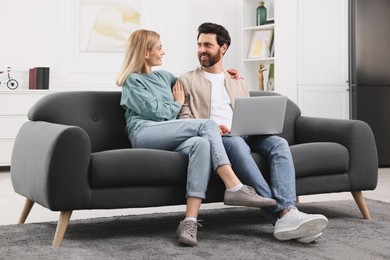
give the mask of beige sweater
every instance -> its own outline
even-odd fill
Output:
[[[180,82],[184,85],[185,94],[186,96],[185,101],[177,118],[196,118],[194,119],[203,118],[210,118],[211,100],[211,82],[204,76],[200,67],[192,71],[188,72],[179,77]],[[235,98],[240,97],[249,97],[249,93],[247,84],[245,80],[241,79],[232,79],[230,75],[225,70],[225,86],[231,101],[232,109],[234,105]]]

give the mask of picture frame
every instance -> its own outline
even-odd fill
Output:
[[[273,23],[274,21],[274,0],[268,0],[270,1],[265,1],[265,6],[267,9],[267,22],[265,23]]]
[[[251,43],[249,48],[248,57],[250,59],[261,58],[265,58],[270,57],[270,52],[272,44],[274,30],[272,29],[266,29],[264,30],[257,30],[253,32],[252,37]]]
[[[93,1],[79,0],[79,52],[114,52],[123,53],[126,47],[128,36],[133,32],[141,28],[141,4],[141,0],[111,1]]]
[[[274,91],[274,63],[272,63],[271,65],[270,63],[269,70],[267,86],[267,91]]]

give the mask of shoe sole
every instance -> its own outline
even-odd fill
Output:
[[[178,241],[183,244],[190,246],[194,246],[197,245],[197,242],[192,240],[190,240],[184,237],[180,237],[180,235]]]
[[[305,237],[313,236],[319,233],[320,233],[327,227],[328,223],[327,219],[323,218],[317,218],[301,224],[301,225],[294,229],[283,230],[277,233],[274,233],[274,236],[279,240],[288,240],[300,238]]]
[[[299,242],[308,244],[311,243],[317,239],[322,235],[322,232],[321,232],[317,234],[313,236],[312,236],[297,238],[296,240]]]
[[[274,206],[276,205],[276,201],[274,200],[270,201],[268,201],[252,203],[242,203],[234,202],[224,201],[224,205],[234,206],[238,206],[255,207],[267,207]]]

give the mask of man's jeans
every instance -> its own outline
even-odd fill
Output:
[[[295,181],[295,172],[291,154],[287,141],[280,136],[231,136],[223,137],[223,142],[234,171],[241,181],[245,184],[253,187],[257,193],[266,198],[273,198],[277,201],[277,205],[272,207],[262,208],[263,213],[270,222],[274,224],[278,218],[276,212],[283,210],[295,205],[296,194]],[[265,180],[250,152],[258,153],[267,160],[270,170],[270,186]]]
[[[219,166],[223,165],[230,164],[229,160],[222,142],[219,129],[215,121],[208,119],[195,119],[191,120],[184,119],[180,120],[173,120],[161,122],[155,122],[151,121],[141,124],[134,132],[131,141],[134,148],[144,148],[157,149],[181,152],[189,156],[189,163],[187,177],[187,197],[196,197],[204,199],[206,193],[207,187],[212,169],[215,171]]]

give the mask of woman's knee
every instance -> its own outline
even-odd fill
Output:
[[[207,129],[218,130],[219,133],[219,128],[217,124],[214,120],[210,119],[204,119],[204,123],[203,123]]]
[[[209,151],[210,149],[210,142],[206,139],[202,137],[198,136],[194,137],[192,137],[191,140],[193,142],[192,147],[197,150],[199,149],[201,151]]]

